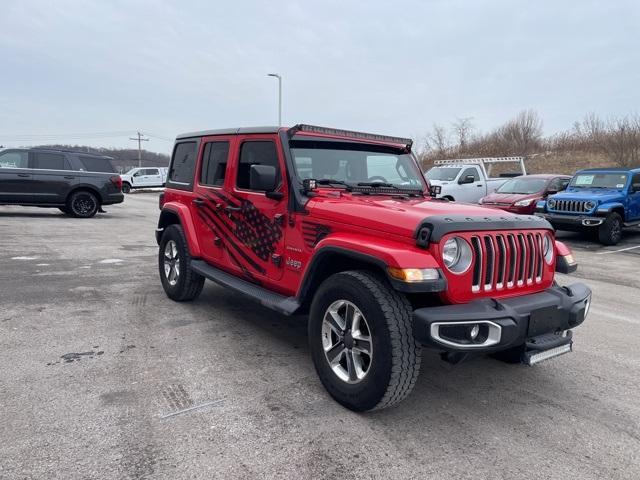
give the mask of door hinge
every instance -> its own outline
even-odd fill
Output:
[[[222,241],[222,239],[221,238],[216,236],[214,239],[214,245],[219,246],[221,245]]]
[[[281,255],[277,254],[272,254],[272,260],[275,265],[279,267],[280,266],[282,262],[282,258]]]

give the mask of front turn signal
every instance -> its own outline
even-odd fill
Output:
[[[420,269],[410,268],[404,269],[402,268],[388,267],[387,270],[390,276],[395,279],[405,282],[410,283],[428,281],[436,280],[440,279],[438,270],[434,268]]]

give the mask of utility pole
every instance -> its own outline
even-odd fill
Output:
[[[278,126],[282,126],[282,76],[276,73],[269,73],[268,76],[274,77],[278,79]]]
[[[142,159],[142,153],[141,142],[144,141],[149,141],[149,139],[147,138],[141,138],[144,136],[139,131],[135,133],[137,133],[137,137],[135,138],[131,137],[128,139],[139,142],[138,143],[138,167],[141,167]]]

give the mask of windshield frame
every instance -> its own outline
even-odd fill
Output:
[[[290,164],[288,169],[293,181],[301,187],[304,179],[299,175],[295,153],[296,149],[303,149],[359,151],[374,154],[396,156],[399,160],[402,156],[408,160],[406,166],[412,170],[406,173],[412,174],[411,180],[417,180],[421,185],[410,186],[389,182],[394,187],[383,187],[371,193],[370,187],[366,187],[369,194],[392,195],[405,195],[412,192],[428,195],[429,189],[429,182],[425,177],[414,154],[409,150],[385,144],[351,141],[332,138],[325,138],[302,135],[289,140],[287,149],[290,156]],[[356,192],[358,188],[358,183],[367,182],[366,178],[359,181],[346,181],[344,182]],[[333,185],[322,185],[322,188],[341,188]]]

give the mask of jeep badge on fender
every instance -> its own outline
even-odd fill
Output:
[[[358,412],[390,407],[409,395],[418,377],[422,348],[438,351],[443,359],[455,364],[472,355],[490,354],[506,361],[530,365],[572,351],[573,329],[585,320],[591,301],[591,289],[580,283],[559,287],[554,280],[556,270],[567,274],[577,267],[567,246],[555,240],[553,227],[543,218],[500,212],[483,207],[436,200],[411,151],[412,141],[408,139],[304,125],[289,127],[238,128],[190,133],[178,136],[169,168],[157,231],[159,275],[166,294],[175,301],[189,301],[199,296],[206,278],[238,292],[282,314],[308,314],[309,345],[317,374],[330,395],[344,406]]]

